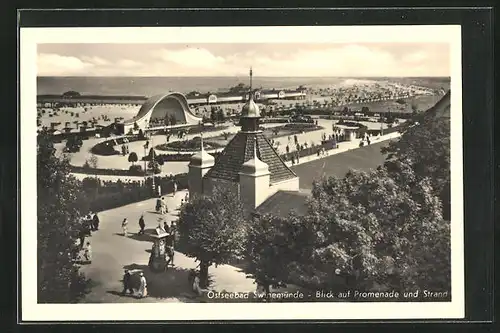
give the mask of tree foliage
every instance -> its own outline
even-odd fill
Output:
[[[200,262],[200,279],[203,285],[208,285],[208,267],[212,265],[226,264],[232,260],[242,256],[244,252],[244,244],[246,233],[244,213],[240,201],[231,191],[215,188],[212,195],[206,195],[194,196],[181,208],[178,225],[179,237],[178,245],[187,256],[194,258]]]
[[[257,283],[263,286],[266,292],[269,292],[271,286],[275,288],[285,285],[288,280],[290,275],[290,271],[294,266],[298,262],[307,260],[307,246],[313,237],[310,233],[311,229],[306,228],[300,217],[292,213],[286,217],[279,217],[267,214],[255,219],[248,227],[248,233],[246,245],[246,255],[248,262],[246,270],[249,275],[254,278]]]
[[[368,172],[349,172],[344,179],[330,178],[314,184],[313,195],[310,204],[310,213],[305,218],[307,223],[313,228],[319,242],[315,244],[311,252],[312,279],[321,285],[327,286],[338,275],[345,277],[347,285],[369,288],[376,283],[399,289],[420,288],[434,288],[449,291],[450,281],[450,262],[449,223],[442,218],[440,200],[435,196],[430,180],[417,178],[410,165],[400,165],[401,173],[397,179],[393,178],[384,167]]]
[[[388,155],[385,165],[369,172],[350,171],[343,179],[332,177],[315,182],[309,204],[309,212],[305,216],[282,218],[263,216],[250,228],[247,254],[252,275],[265,285],[289,281],[315,289],[355,288],[359,289],[388,288],[400,290],[428,289],[450,291],[450,224],[443,206],[448,203],[443,193],[449,193],[450,148],[449,143],[449,120],[420,115],[404,125],[402,138],[398,141],[393,141],[385,151]]]
[[[42,133],[39,137],[37,152],[37,225],[38,237],[37,241],[38,255],[37,261],[38,271],[37,277],[38,281],[38,303],[68,303],[78,301],[88,290],[89,282],[79,271],[72,261],[71,256],[78,234],[83,228],[80,217],[88,211],[85,205],[86,201],[83,192],[79,189],[77,180],[69,174],[69,164],[67,158],[60,159],[55,156],[55,150],[46,133]]]
[[[415,174],[418,179],[430,179],[434,193],[440,197],[443,203],[443,214],[446,219],[450,218],[450,148],[450,119],[429,116],[425,114],[416,114],[408,123],[403,125],[402,131],[402,135],[398,141],[391,141],[387,148],[383,148],[382,152],[388,154],[387,160],[385,164],[393,177],[398,177],[400,171],[399,166],[405,163],[409,163],[410,167],[414,170]]]
[[[135,152],[131,152],[128,157],[128,162],[129,162],[133,164],[138,161],[138,157],[136,153]]]

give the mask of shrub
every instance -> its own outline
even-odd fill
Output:
[[[129,167],[129,171],[130,175],[143,175],[142,165],[133,165]]]

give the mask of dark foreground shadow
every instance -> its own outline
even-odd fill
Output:
[[[128,293],[124,294],[120,291],[116,291],[115,290],[111,291],[107,291],[108,294],[111,294],[117,296],[129,298],[138,299],[138,297],[134,294],[132,294]]]

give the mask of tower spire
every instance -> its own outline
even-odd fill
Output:
[[[249,71],[250,77],[250,94],[252,90],[252,80],[253,74],[252,67],[250,67],[250,73]]]

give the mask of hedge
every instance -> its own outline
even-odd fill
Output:
[[[148,178],[145,183],[134,182],[130,183],[120,181],[112,182],[100,182],[97,184],[95,178],[87,177],[81,182],[83,190],[87,192],[87,197],[89,201],[89,206],[92,211],[101,211],[115,208],[156,197],[158,193],[153,187],[152,182],[152,178]],[[169,177],[155,177],[155,185],[160,185],[162,195],[168,194],[173,192],[173,182],[177,182],[177,190],[188,189],[188,174],[184,173]]]
[[[175,154],[157,154],[156,157],[157,161],[162,160],[164,164],[165,163],[170,161],[171,162],[189,162],[194,154],[195,153],[177,153]],[[212,153],[209,153],[215,157],[216,157],[222,153],[220,152],[216,152]],[[147,157],[142,157],[141,161],[149,161],[149,156],[145,156]]]

